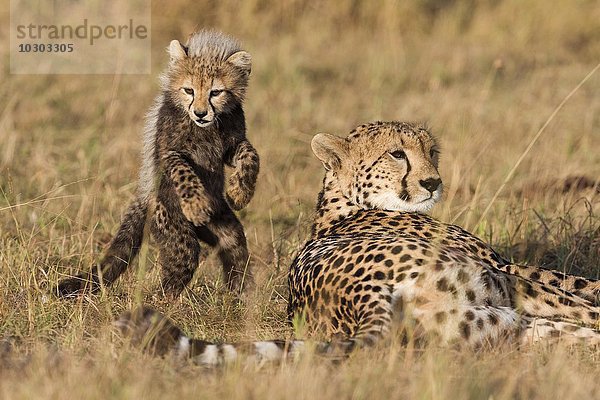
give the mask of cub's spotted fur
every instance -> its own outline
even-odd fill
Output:
[[[162,268],[162,285],[165,292],[173,296],[178,295],[190,280],[199,262],[201,250],[199,241],[217,249],[228,287],[233,290],[241,290],[244,282],[251,278],[244,229],[232,210],[238,210],[246,206],[253,195],[259,168],[259,156],[246,137],[246,131],[243,104],[251,68],[251,58],[234,39],[218,32],[202,31],[192,35],[185,46],[176,40],[172,41],[169,48],[170,59],[169,66],[161,78],[161,91],[149,113],[144,134],[143,157],[137,196],[125,214],[120,227],[103,259],[89,273],[61,281],[56,289],[60,296],[71,296],[87,289],[97,291],[101,283],[110,284],[123,272],[137,254],[142,243],[144,226],[148,215],[151,221],[150,232],[160,248],[159,263]],[[225,164],[235,168],[225,185]]]
[[[319,197],[313,235],[292,263],[289,274],[289,316],[305,318],[311,333],[330,340],[316,343],[317,351],[323,353],[347,352],[357,347],[371,345],[388,336],[394,326],[411,327],[400,331],[415,341],[478,348],[494,346],[506,341],[527,344],[543,339],[560,338],[567,341],[585,340],[594,345],[600,344],[598,321],[600,309],[593,301],[600,291],[600,282],[542,269],[515,265],[502,258],[484,242],[457,226],[445,224],[424,215],[403,210],[428,210],[440,197],[441,183],[437,169],[437,145],[427,129],[421,126],[398,122],[377,122],[357,127],[346,139],[320,134],[313,139],[312,148],[327,170]],[[188,346],[191,341],[179,332],[178,341],[168,348],[204,364],[213,365],[227,362],[239,356],[238,345],[218,345],[202,342],[202,346]],[[281,359],[300,350],[305,342],[293,341],[260,342],[253,350],[270,348],[270,359]],[[148,318],[161,318],[146,309],[146,313],[126,314],[120,319],[130,332],[148,332]]]

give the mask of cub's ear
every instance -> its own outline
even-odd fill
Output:
[[[244,51],[239,51],[228,57],[226,61],[238,68],[242,69],[244,71],[249,75],[251,71],[251,66],[252,60],[251,56],[248,52]]]
[[[170,62],[172,63],[181,60],[187,56],[187,51],[185,47],[177,40],[172,40],[170,43],[168,53],[169,51],[170,58]]]
[[[326,170],[338,170],[341,166],[342,161],[349,156],[348,142],[344,139],[337,136],[325,133],[319,133],[312,138],[311,147],[315,155],[323,164]]]

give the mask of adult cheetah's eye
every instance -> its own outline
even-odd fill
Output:
[[[404,151],[400,150],[397,150],[389,153],[392,157],[399,160],[403,160],[406,159],[406,155]]]
[[[434,158],[436,154],[439,154],[439,150],[438,150],[434,148],[433,147],[430,151],[430,154],[431,158]]]
[[[211,90],[210,95],[211,97],[215,97],[219,95],[224,92],[224,90],[218,89],[213,89],[215,90]]]
[[[194,93],[194,89],[192,88],[184,87],[183,89],[185,93],[189,95],[193,95]]]

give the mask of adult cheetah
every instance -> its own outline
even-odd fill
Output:
[[[359,126],[346,139],[320,133],[312,139],[312,149],[326,169],[322,190],[319,196],[312,236],[291,265],[289,276],[290,295],[288,309],[290,318],[301,316],[306,322],[310,333],[327,339],[317,343],[316,350],[323,353],[347,352],[356,347],[372,345],[389,334],[394,325],[408,326],[413,340],[480,348],[510,341],[526,344],[542,338],[586,339],[590,343],[599,344],[598,318],[600,309],[594,302],[600,290],[600,282],[553,271],[511,264],[478,238],[457,226],[445,224],[418,212],[427,211],[441,197],[442,183],[437,169],[439,151],[434,139],[424,126],[400,122],[377,122]],[[135,338],[146,338],[145,345],[162,354],[173,350],[178,356],[193,357],[199,364],[214,365],[236,359],[240,353],[250,353],[263,359],[279,359],[302,348],[305,342],[299,340],[258,342],[246,344],[215,344],[188,338],[167,319],[147,307],[124,314],[116,323],[124,332]]]

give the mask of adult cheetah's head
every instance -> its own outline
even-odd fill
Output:
[[[359,126],[344,139],[333,135],[321,133],[316,135],[311,142],[312,149],[332,178],[331,182],[336,185],[349,202],[366,209],[378,209],[395,211],[428,212],[441,197],[443,185],[437,169],[439,150],[434,138],[424,126],[408,123],[392,121],[394,122],[375,122]]]

